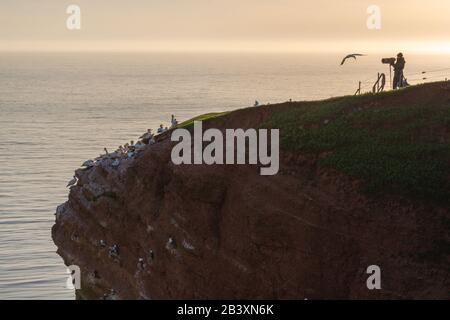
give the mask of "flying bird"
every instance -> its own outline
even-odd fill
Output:
[[[356,53],[357,54],[350,54],[344,57],[341,63],[341,65],[343,65],[347,59],[352,58],[354,58],[356,61],[356,57],[359,56],[365,56],[364,54],[360,54]]]

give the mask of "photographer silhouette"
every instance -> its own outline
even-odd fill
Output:
[[[402,53],[398,53],[395,63],[390,64],[393,66],[394,70],[393,89],[395,89],[403,87],[406,85],[406,81],[404,81],[403,71],[406,63]]]

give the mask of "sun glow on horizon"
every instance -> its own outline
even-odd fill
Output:
[[[71,31],[67,24],[71,16],[67,3],[62,4],[56,0],[43,0],[32,2],[28,0],[3,0],[0,4],[0,51],[32,51],[135,52],[167,51],[172,52],[312,52],[316,53],[339,52],[390,52],[399,50],[425,54],[450,54],[450,41],[448,37],[450,2],[439,0],[429,0],[425,3],[421,0],[376,0],[379,11],[379,26],[374,30],[369,27],[371,2],[360,0],[346,0],[339,4],[331,0],[284,0],[280,1],[268,0],[202,0],[152,1],[130,0],[126,2],[102,0],[77,0],[80,27]]]

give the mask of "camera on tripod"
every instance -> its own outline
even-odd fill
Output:
[[[383,64],[388,64],[392,65],[395,64],[396,58],[383,58],[382,61]]]

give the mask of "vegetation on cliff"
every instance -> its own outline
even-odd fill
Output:
[[[450,193],[450,160],[450,143],[449,139],[450,119],[450,104],[449,95],[438,94],[435,87],[445,84],[434,84],[408,88],[403,90],[375,95],[370,94],[359,96],[346,97],[317,102],[304,103],[301,107],[289,109],[274,113],[262,126],[268,128],[280,128],[282,148],[291,150],[324,155],[319,161],[320,165],[332,167],[349,175],[364,181],[365,190],[369,192],[393,192],[416,197],[441,201],[448,201]]]
[[[285,150],[304,153],[317,156],[319,165],[332,168],[363,181],[365,192],[372,194],[388,192],[439,202],[448,202],[450,198],[450,85],[446,83],[433,83],[375,95],[347,96],[320,101],[289,103],[289,107],[276,110],[261,124],[261,128],[280,128],[281,140],[281,147]],[[179,127],[189,127],[196,121],[204,121],[229,114],[225,112],[205,114],[182,123]]]

